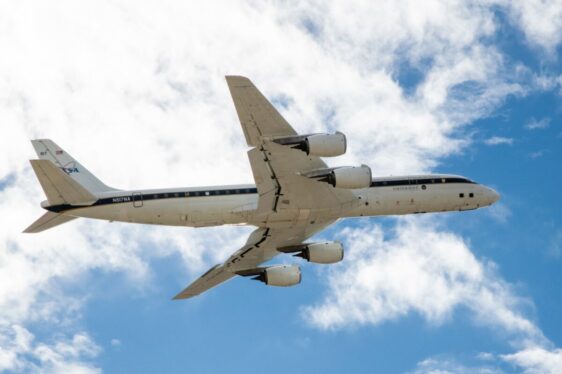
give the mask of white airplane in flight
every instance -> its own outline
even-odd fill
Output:
[[[198,227],[232,224],[243,224],[256,226],[244,246],[230,256],[225,262],[214,266],[173,298],[180,299],[193,297],[237,275],[251,277],[272,286],[293,286],[301,282],[301,272],[298,265],[259,266],[281,253],[291,253],[314,263],[329,264],[341,261],[345,253],[340,242],[304,242],[309,238],[341,218],[469,210],[491,205],[499,199],[499,195],[492,189],[457,175],[413,175],[398,177],[373,178],[369,166],[330,167],[320,158],[338,156],[346,153],[346,138],[343,133],[299,135],[250,81],[242,76],[227,76],[226,78],[247,143],[252,149],[247,152],[256,185],[234,185],[192,188],[121,190],[108,187],[51,140],[44,139],[31,141],[40,159],[30,162],[48,199],[40,204],[47,212],[23,232],[39,232],[80,217],[136,223]]]

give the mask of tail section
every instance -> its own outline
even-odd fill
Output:
[[[49,205],[58,205],[65,204],[83,206],[91,205],[97,200],[96,196],[89,191],[63,171],[52,162],[48,160],[31,160],[30,162],[43,189],[48,199]]]
[[[47,197],[48,203],[46,207],[60,205],[66,205],[79,207],[93,205],[97,199],[96,194],[103,192],[115,190],[103,183],[65,151],[49,139],[31,140],[40,160],[31,160],[31,165]],[[28,233],[36,233],[67,222],[75,218],[64,214],[48,211],[23,232]]]
[[[38,156],[42,160],[49,160],[61,169],[80,185],[89,191],[94,193],[109,191],[114,189],[106,185],[97,178],[69,154],[50,139],[39,139],[37,140],[32,140],[32,143]]]

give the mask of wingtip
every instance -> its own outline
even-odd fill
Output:
[[[178,294],[172,298],[172,301],[177,300],[183,300],[191,298],[198,295],[194,294],[185,294],[181,293],[179,294]]]
[[[227,82],[230,86],[244,86],[253,85],[253,84],[250,79],[244,76],[236,75],[226,75],[225,78]]]
[[[46,138],[39,138],[35,139],[30,139],[30,141],[35,147],[35,145],[39,145],[43,143],[44,142],[50,142],[54,143],[52,139]]]
[[[227,75],[224,77],[228,80],[243,79],[247,79],[245,80],[250,79],[246,77],[241,75]]]

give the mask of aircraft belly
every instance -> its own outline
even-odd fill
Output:
[[[117,207],[95,206],[90,206],[92,207],[76,208],[64,213],[71,216],[87,218],[108,220],[113,221],[121,221],[121,218],[123,218],[122,210],[115,208]]]
[[[198,199],[194,199],[190,200],[188,208],[188,217],[189,225],[197,227],[208,226],[213,226],[227,224],[244,224],[248,222],[250,213],[254,211],[256,207],[256,198],[251,196],[237,197],[222,196],[224,197],[209,197]]]
[[[445,196],[442,191],[432,186],[423,189],[419,187],[407,186],[403,187],[384,187],[372,188],[367,192],[368,200],[368,204],[361,213],[356,215],[366,215],[370,216],[385,215],[398,215],[416,213],[435,212],[457,210],[458,208],[450,198]]]
[[[165,199],[167,200],[146,201],[140,206],[135,207],[132,203],[127,203],[128,220],[131,222],[153,224],[178,226],[183,224],[181,217],[185,214],[185,204],[184,199]]]

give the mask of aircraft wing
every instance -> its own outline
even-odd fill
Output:
[[[256,268],[260,264],[269,260],[278,254],[277,248],[300,244],[335,221],[331,220],[317,223],[287,228],[277,229],[264,227],[259,228],[252,232],[246,244],[227,259],[224,263],[215,265],[187,287],[174,297],[174,299],[186,299],[200,294],[230,279],[239,273]]]
[[[233,277],[238,274],[242,275],[279,254],[278,248],[301,244],[309,237],[333,223],[336,219],[321,215],[323,210],[330,211],[356,199],[351,191],[334,188],[329,184],[310,179],[300,174],[328,167],[319,157],[310,156],[303,152],[275,142],[276,138],[296,136],[296,132],[248,78],[237,76],[226,76],[227,81],[248,146],[254,147],[247,153],[259,194],[257,209],[253,223],[259,226],[250,236],[246,244],[223,263],[214,266],[177,295],[173,299],[183,299],[195,296]]]
[[[343,204],[353,201],[355,197],[351,191],[334,188],[329,184],[316,181],[300,175],[307,172],[328,167],[321,158],[307,155],[305,152],[274,142],[275,138],[295,136],[296,132],[274,107],[253,84],[248,78],[237,76],[227,76],[226,78],[248,145],[254,147],[248,153],[250,163],[259,194],[258,213],[264,217],[259,225],[266,225],[268,215],[272,212],[281,212],[332,209]]]

